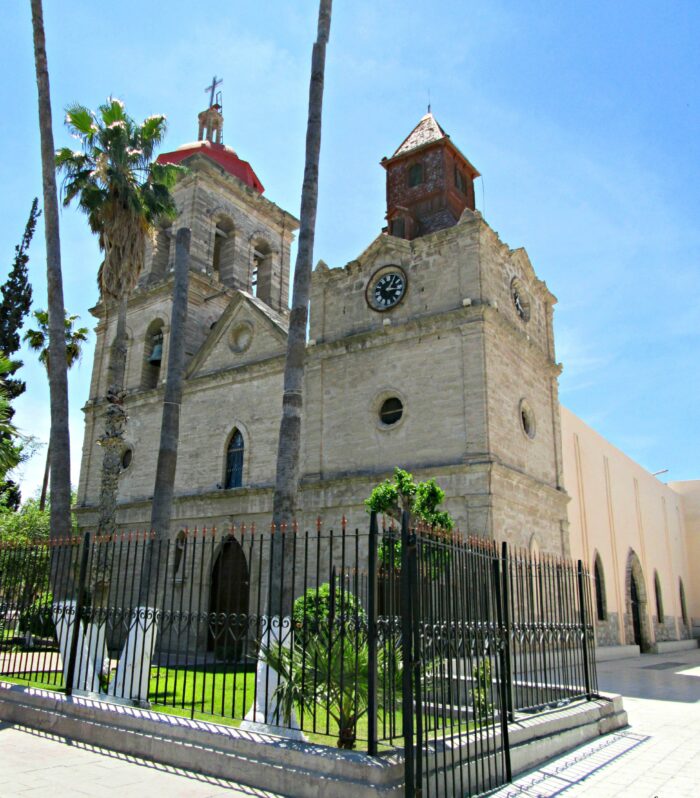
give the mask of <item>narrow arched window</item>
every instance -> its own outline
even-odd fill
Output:
[[[229,283],[233,276],[235,244],[235,237],[234,226],[231,220],[227,218],[222,218],[216,224],[214,230],[214,237],[212,257],[212,275],[227,284]]]
[[[173,575],[176,580],[184,578],[183,577],[185,567],[187,540],[185,530],[180,530],[177,535],[174,546],[174,554]]]
[[[242,484],[244,453],[244,444],[243,437],[240,431],[236,429],[231,437],[227,450],[226,463],[226,471],[225,488],[231,488],[240,487]]]
[[[658,577],[658,572],[655,572],[654,580],[655,592],[657,615],[657,619],[658,623],[664,623],[664,614],[662,594],[659,576]]]
[[[682,579],[679,579],[679,594],[683,624],[687,627],[689,626],[688,613],[687,611],[686,598],[684,587]]]
[[[273,274],[272,251],[270,246],[264,239],[258,239],[253,244],[250,280],[250,292],[268,304],[272,304],[273,290]]]
[[[595,587],[596,609],[597,619],[600,621],[605,621],[607,617],[604,576],[602,563],[598,554],[596,554],[594,566],[594,577]]]

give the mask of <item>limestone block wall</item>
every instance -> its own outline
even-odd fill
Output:
[[[485,222],[480,227],[480,269],[483,297],[496,306],[503,317],[524,334],[528,342],[538,348],[550,359],[554,359],[552,320],[551,310],[556,299],[549,291],[545,283],[537,278],[526,251],[522,249],[511,250]],[[513,299],[513,281],[518,282],[518,291],[521,303],[526,312],[527,321],[518,314]]]
[[[310,338],[318,343],[332,341],[345,336],[379,330],[385,326],[385,319],[395,326],[421,317],[461,308],[465,299],[478,299],[480,292],[478,267],[479,221],[475,215],[466,216],[457,226],[409,242],[389,235],[382,235],[357,259],[341,269],[330,269],[321,263],[313,273],[311,303]],[[366,301],[366,289],[371,278],[378,269],[389,264],[399,265],[407,275],[407,291],[401,303],[386,312],[378,312],[369,307]]]
[[[488,401],[490,450],[504,463],[515,468],[552,487],[556,487],[558,482],[554,416],[557,408],[552,404],[551,381],[557,379],[552,364],[537,347],[530,347],[520,331],[507,320],[501,318],[500,311],[488,307],[485,317],[486,325],[485,335],[487,374],[486,382]],[[524,430],[521,416],[525,402],[531,415],[532,430],[530,435]]]

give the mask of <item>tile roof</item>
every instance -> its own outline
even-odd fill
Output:
[[[391,157],[393,158],[430,143],[449,137],[441,127],[430,111],[420,121]]]

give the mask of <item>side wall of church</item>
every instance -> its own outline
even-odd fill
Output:
[[[582,558],[592,570],[597,555],[602,568],[605,617],[597,622],[598,644],[633,643],[630,586],[633,561],[638,561],[641,568],[642,581],[638,588],[646,644],[688,638],[692,627],[684,622],[680,596],[680,584],[684,585],[686,603],[690,601],[692,565],[690,561],[683,498],[613,446],[565,408],[561,407],[564,455],[565,480],[571,499],[569,515],[573,558]],[[659,603],[664,617],[659,619]],[[658,602],[656,588],[657,578],[659,587]]]

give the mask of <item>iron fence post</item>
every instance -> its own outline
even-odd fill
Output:
[[[413,710],[413,687],[412,602],[409,569],[409,521],[408,514],[405,510],[402,517],[401,532],[401,589],[402,655],[403,659],[402,682],[402,720],[404,743],[405,777],[405,798],[416,798]]]
[[[497,622],[502,631],[503,637],[503,645],[499,647],[500,673],[500,696],[501,710],[500,714],[502,743],[506,775],[506,779],[509,783],[512,779],[508,723],[512,716],[512,707],[509,708],[509,700],[511,699],[509,657],[510,659],[509,631],[505,621],[507,602],[507,591],[504,591],[503,582],[503,565],[506,561],[504,557],[501,561],[497,556],[493,558],[493,566],[496,600],[496,612]],[[504,543],[504,556],[506,543]]]
[[[90,533],[85,531],[83,542],[81,561],[79,573],[78,586],[75,608],[75,612],[71,640],[68,665],[66,672],[66,685],[65,689],[66,695],[72,695],[78,644],[81,619],[84,601],[84,595],[90,544]]]
[[[586,613],[586,605],[587,607],[585,592],[583,562],[579,559],[577,564],[578,578],[579,607],[580,611],[580,620],[582,631],[582,647],[586,696],[589,701],[592,699],[588,643],[588,629]]]
[[[368,753],[375,756],[378,752],[377,739],[377,599],[378,538],[378,529],[376,512],[372,512],[370,518],[368,564],[368,610],[367,625],[368,647]]]
[[[512,672],[511,665],[511,620],[509,586],[509,575],[508,544],[504,540],[502,544],[501,567],[501,587],[503,603],[503,622],[505,641],[505,668],[506,688],[506,696],[508,717],[510,721],[514,721]]]

